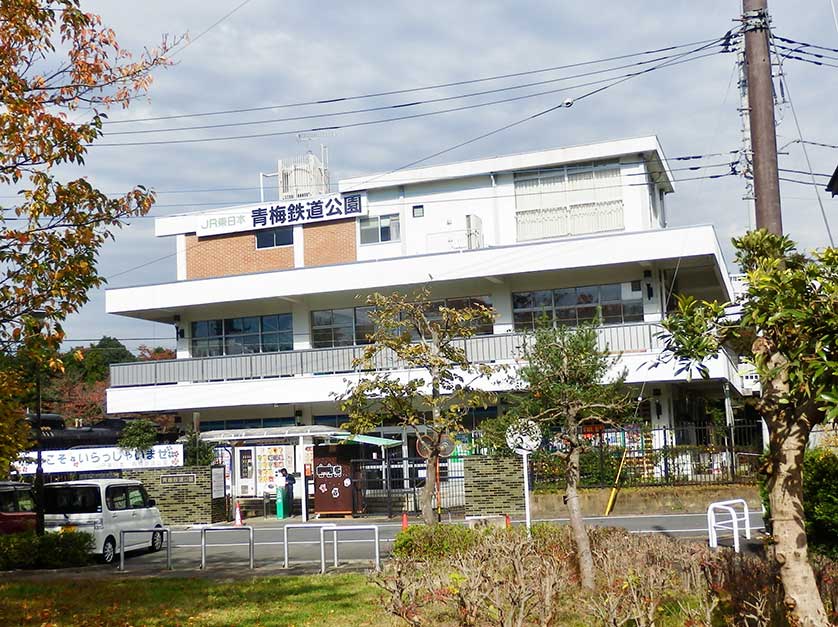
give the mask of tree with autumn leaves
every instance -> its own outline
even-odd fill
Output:
[[[159,47],[145,50],[137,59],[119,46],[115,33],[102,24],[100,16],[83,11],[78,0],[17,0],[0,4],[0,183],[18,200],[0,210],[0,355],[26,358],[3,359],[0,374],[0,471],[26,445],[28,436],[21,403],[33,386],[33,372],[61,371],[65,367],[58,351],[63,338],[62,322],[87,302],[89,291],[105,283],[96,267],[99,248],[130,218],[148,213],[155,195],[140,186],[123,195],[110,198],[80,174],[88,148],[102,135],[105,110],[112,107],[127,107],[134,98],[147,94],[154,69],[168,64],[166,54],[176,43],[163,39]]]

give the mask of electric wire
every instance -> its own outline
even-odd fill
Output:
[[[450,82],[420,87],[391,90],[371,93],[289,103],[246,108],[241,108],[195,113],[129,119],[123,120],[107,120],[103,124],[110,125],[201,117],[246,113],[263,111],[298,107],[329,104],[426,91],[520,77],[597,64],[652,54],[656,54],[707,43],[718,41],[717,39],[708,39],[634,53],[613,56],[595,60],[567,64],[532,70]]]
[[[620,76],[596,80],[556,89],[469,105],[455,107],[434,111],[349,123],[264,133],[211,137],[114,143],[110,142],[98,142],[86,144],[87,147],[127,147],[163,145],[191,144],[285,136],[306,133],[364,127],[429,117],[443,114],[470,110],[529,99],[595,85],[607,84],[572,100],[577,101],[636,77],[656,70],[716,55],[718,51],[665,63]],[[568,105],[561,104],[529,117],[527,121]],[[674,58],[685,57],[685,54]]]
[[[196,42],[213,29],[229,18],[238,11],[250,2],[252,0],[245,0],[238,5],[204,30],[195,37],[188,40],[181,46],[173,51],[167,58],[172,59],[183,52],[183,51]]]
[[[784,87],[788,102],[792,115],[804,155],[807,167],[811,175],[812,184],[816,185],[815,177],[813,173],[813,169],[806,145],[803,141],[803,135],[799,121],[790,91],[786,74],[783,65],[783,61],[777,52],[775,47],[774,53],[778,56],[779,71],[779,79]],[[821,215],[827,235],[830,246],[834,247],[834,241],[829,222],[822,200],[819,187],[815,186],[815,192]],[[774,43],[773,35],[769,27],[768,34],[769,40]]]
[[[327,113],[312,114],[280,118],[202,125],[110,132],[105,133],[104,137],[145,134],[189,131],[250,126],[352,115],[421,106],[511,91],[549,84],[642,66],[673,58],[677,55],[668,55],[638,62],[608,68],[540,81],[430,99]],[[527,95],[531,97],[555,92],[540,92],[542,93]],[[504,99],[494,103],[504,103]]]

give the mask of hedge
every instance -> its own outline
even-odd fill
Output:
[[[85,532],[72,532],[50,533],[40,536],[31,531],[17,534],[0,535],[0,570],[75,567],[87,564],[91,561],[91,553],[94,543],[93,535]]]

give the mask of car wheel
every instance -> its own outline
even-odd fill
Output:
[[[108,564],[113,563],[117,553],[116,550],[116,546],[114,538],[109,536],[104,542],[102,552],[101,559],[103,563]]]
[[[153,533],[149,550],[149,552],[157,552],[162,548],[163,544],[163,533],[158,531]]]

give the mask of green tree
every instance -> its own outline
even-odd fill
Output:
[[[361,376],[337,399],[350,418],[343,427],[355,433],[369,432],[388,419],[423,436],[428,444],[426,481],[420,496],[422,515],[426,524],[435,524],[433,502],[440,451],[446,439],[464,431],[463,418],[471,408],[486,406],[494,400],[494,395],[476,388],[475,383],[492,375],[494,370],[491,366],[473,364],[469,360],[462,340],[473,336],[479,326],[493,322],[494,312],[489,308],[476,303],[463,308],[452,308],[430,300],[430,291],[424,288],[411,295],[395,293],[389,295],[373,294],[365,302],[374,308],[369,315],[374,327],[363,353],[353,366],[361,372],[373,372]],[[412,372],[408,380],[391,371],[376,370],[376,363],[399,364]]]
[[[747,278],[747,291],[741,304],[741,313],[725,303],[697,301],[689,297],[678,297],[676,311],[664,321],[664,358],[678,361],[681,372],[696,370],[704,376],[708,375],[704,360],[711,358],[727,343],[738,342],[752,362],[761,380],[762,394],[756,406],[767,423],[769,434],[768,460],[765,468],[771,513],[774,556],[779,566],[788,609],[793,619],[805,627],[826,626],[828,622],[809,560],[803,502],[803,460],[810,432],[815,425],[838,418],[838,250],[829,247],[808,257],[800,253],[789,238],[758,230],[732,240],[737,251],[736,259]]]
[[[191,430],[187,433],[184,445],[184,461],[185,465],[194,466],[205,466],[210,465],[216,460],[215,450],[215,446],[211,443],[201,440],[199,434]]]
[[[543,432],[552,442],[554,452],[565,464],[566,503],[577,551],[581,584],[586,589],[594,589],[593,560],[578,498],[578,488],[580,480],[580,457],[586,444],[581,432],[583,426],[593,424],[617,424],[630,414],[630,393],[624,383],[625,373],[609,379],[609,375],[619,358],[598,345],[598,324],[584,324],[577,327],[541,327],[527,337],[523,352],[524,364],[513,379],[519,388],[508,397],[509,409],[503,417],[484,423],[487,441],[496,448],[506,447],[504,433],[507,427],[521,420],[531,420],[540,426]]]
[[[165,56],[170,46],[168,41],[132,60],[128,51],[120,47],[113,31],[103,25],[99,16],[82,11],[78,0],[19,0],[0,3],[0,183],[8,193],[17,193],[18,201],[0,209],[0,353],[15,353],[31,340],[26,335],[39,334],[45,339],[29,355],[37,361],[38,372],[64,368],[57,351],[63,337],[62,322],[88,301],[88,291],[104,283],[96,268],[98,249],[129,218],[147,213],[153,202],[153,194],[139,186],[123,196],[110,197],[97,189],[83,176],[71,177],[83,163],[89,146],[101,136],[105,109],[111,106],[127,107],[134,97],[146,94],[153,69],[168,63]],[[0,374],[0,433],[15,443],[1,453],[0,467],[15,457],[20,440],[11,435],[23,412],[22,398],[29,394],[34,383],[25,371],[13,366]],[[36,325],[34,315],[43,312],[45,319]]]
[[[72,376],[88,384],[109,381],[109,368],[111,364],[137,361],[137,357],[122,344],[118,339],[104,335],[99,341],[86,347],[74,347],[62,356],[65,367],[66,375]]]
[[[123,449],[136,451],[140,452],[150,450],[157,442],[157,425],[149,419],[133,419],[126,422],[125,426],[119,437],[118,446]]]

